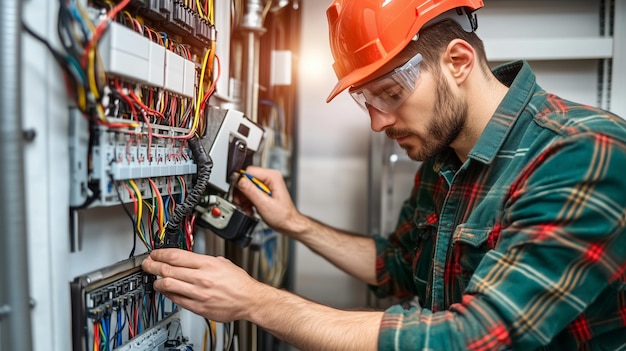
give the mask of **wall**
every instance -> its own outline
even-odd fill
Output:
[[[327,25],[325,11],[329,1],[303,1],[299,88],[299,141],[297,205],[300,211],[335,227],[361,233],[366,232],[367,188],[367,161],[369,130],[369,119],[347,94],[341,94],[328,105],[324,102],[337,80],[331,67],[332,59],[328,45]],[[350,307],[363,306],[365,302],[365,286],[319,258],[299,243],[296,248],[296,269],[295,288],[296,292],[315,300],[339,307]]]

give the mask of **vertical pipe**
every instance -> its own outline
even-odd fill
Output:
[[[243,58],[244,95],[244,114],[253,121],[257,121],[258,92],[259,80],[260,42],[260,37],[265,31],[263,25],[265,13],[264,12],[267,4],[266,0],[246,0],[244,8],[244,13],[242,21],[239,28],[242,32],[243,42]]]
[[[259,83],[259,75],[260,45],[259,32],[255,30],[250,30],[245,32],[244,43],[244,70],[243,74],[245,78],[244,95],[244,114],[253,121],[257,122],[258,118],[258,113],[257,109],[259,92],[258,93]]]
[[[241,32],[243,46],[243,70],[242,74],[244,83],[243,101],[244,113],[248,118],[255,122],[258,122],[258,103],[260,47],[260,37],[265,31],[263,24],[267,2],[272,0],[246,0],[244,4],[244,13],[239,28]],[[239,339],[239,343],[244,350],[257,351],[256,326],[248,322],[238,322]],[[254,278],[258,278],[252,268],[254,260],[259,258],[253,254],[249,248],[237,251],[238,262],[240,266],[247,270]]]
[[[11,350],[17,348],[28,351],[32,350],[31,318],[28,273],[26,215],[23,155],[23,148],[20,92],[21,88],[20,76],[21,72],[21,0],[3,0],[0,9],[0,183],[0,221],[2,228],[0,235],[0,311],[0,346],[0,350]]]

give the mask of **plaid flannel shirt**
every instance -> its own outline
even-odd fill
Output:
[[[416,175],[414,191],[402,207],[396,231],[387,238],[376,238],[378,286],[370,288],[379,296],[418,297],[420,305],[407,307],[396,305],[386,310],[380,327],[379,344],[380,350],[604,350],[626,350],[626,123],[622,119],[603,110],[570,102],[544,91],[537,85],[534,73],[526,62],[519,61],[496,68],[494,74],[511,88],[463,165],[451,150],[425,162]]]

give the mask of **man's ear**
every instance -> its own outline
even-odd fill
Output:
[[[476,62],[476,54],[474,48],[464,40],[460,39],[453,39],[448,45],[442,56],[442,61],[443,69],[447,70],[449,74],[455,81],[457,85],[461,85],[469,76]]]

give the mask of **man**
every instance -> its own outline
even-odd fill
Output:
[[[397,229],[388,239],[357,236],[327,226],[299,213],[292,203],[279,172],[252,167],[246,170],[270,186],[273,196],[268,197],[245,178],[237,185],[270,227],[300,241],[348,273],[370,284],[377,294],[419,299],[419,305],[393,306],[386,311],[339,311],[261,284],[227,260],[173,250],[157,250],[142,264],[145,270],[164,277],[153,285],[181,306],[218,321],[247,319],[303,350],[535,350],[626,350],[626,176],[626,122],[605,111],[569,102],[540,89],[528,64],[520,61],[489,70],[472,12],[482,6],[481,0],[402,1],[366,0],[336,0],[327,11],[338,83],[328,100],[346,89],[369,114],[372,128],[396,140],[412,159],[423,161],[410,197],[403,206]]]

